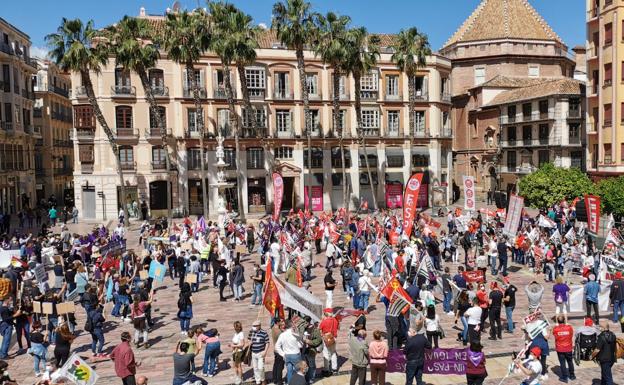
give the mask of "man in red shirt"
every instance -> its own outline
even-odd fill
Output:
[[[116,375],[122,379],[123,385],[136,385],[135,375],[136,373],[136,368],[140,366],[140,362],[136,364],[134,354],[129,343],[131,340],[131,336],[129,332],[122,332],[121,337],[122,342],[114,348],[109,357],[114,361]]]
[[[557,316],[557,325],[553,329],[553,333],[555,340],[555,346],[561,369],[561,374],[560,381],[566,383],[570,380],[575,380],[573,360],[573,345],[574,331],[572,326],[565,323],[565,316],[561,314]]]
[[[323,348],[322,352],[324,364],[324,374],[328,375],[332,373],[337,373],[338,365],[336,347],[336,340],[339,323],[332,313],[332,309],[328,308],[324,310],[323,318],[319,325],[319,330],[321,331],[323,342]]]

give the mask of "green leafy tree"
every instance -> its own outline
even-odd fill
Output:
[[[608,213],[613,213],[615,216],[620,218],[624,216],[624,175],[616,178],[609,178],[601,180],[597,183],[596,188],[598,194],[601,198],[601,204],[604,211]]]
[[[565,199],[569,201],[577,197],[581,197],[586,194],[590,194],[595,191],[595,187],[587,175],[577,168],[571,168],[569,169],[557,167],[550,163],[546,163],[536,171],[522,178],[518,184],[520,193],[525,199],[525,204],[537,208],[545,208],[561,201]]]
[[[63,18],[57,32],[48,35],[44,38],[51,49],[51,57],[62,70],[79,74],[82,85],[86,91],[87,99],[93,109],[95,117],[105,134],[116,160],[121,201],[119,203],[123,210],[126,226],[129,220],[126,206],[123,201],[125,197],[125,187],[119,152],[119,146],[114,135],[107,122],[98,103],[91,78],[91,73],[99,74],[103,66],[107,64],[109,51],[105,40],[98,41],[98,32],[95,28],[92,19],[85,24],[80,18],[71,20]]]

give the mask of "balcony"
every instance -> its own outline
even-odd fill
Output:
[[[348,93],[344,93],[339,95],[339,100],[342,101],[349,101],[350,99],[350,95]],[[333,92],[332,95],[332,101],[333,99]]]
[[[161,140],[163,135],[170,135],[171,133],[170,129],[167,128],[163,129],[151,127],[146,130],[145,134],[145,138],[148,139],[156,139]]]
[[[151,86],[151,91],[153,96],[157,98],[163,98],[169,97],[169,90],[167,86]]]
[[[504,140],[500,141],[500,147],[531,147],[550,146],[561,145],[561,138],[552,138],[554,139],[546,138],[533,139],[531,138],[528,138],[520,140]]]
[[[266,137],[268,133],[267,128],[263,125],[258,125],[260,126],[257,126],[255,131],[249,126],[243,126],[240,134],[240,137],[245,138],[251,138],[253,139]],[[230,132],[229,127],[227,131],[229,136],[229,137],[233,137],[233,133]]]
[[[273,99],[276,100],[291,100],[293,99],[293,95],[290,91],[282,90],[275,90],[273,94]]]
[[[441,98],[442,102],[450,103],[451,101],[451,94],[447,92],[443,92],[441,95]]]
[[[520,120],[515,115],[511,116],[503,115],[499,117],[499,122],[501,125],[512,124],[520,122],[530,122],[547,120],[551,120],[555,119],[554,112],[550,112],[546,113],[537,111],[532,111],[531,114],[524,115],[520,115]]]
[[[80,165],[80,172],[83,174],[93,174],[94,168],[94,164],[92,163],[88,163],[82,162]]]
[[[14,51],[11,45],[3,42],[1,43],[0,44],[0,51],[10,55],[14,55],[15,52]]]
[[[507,165],[505,166],[501,166],[500,168],[500,172],[503,173],[529,174],[537,170],[536,166],[530,165],[519,166],[511,165]]]
[[[308,131],[312,138],[320,138],[322,135],[322,128],[320,122],[319,124],[313,125],[314,126],[310,129],[309,127],[306,127],[306,131],[305,134],[307,135]]]
[[[265,89],[250,89],[248,90],[250,99],[255,100],[263,100],[265,99],[266,91]]]
[[[4,129],[6,131],[12,132],[14,129],[13,122],[0,122],[0,128]]]
[[[399,127],[398,126],[394,126],[394,127],[387,127],[384,133],[385,136],[394,138],[399,137]]]
[[[399,94],[386,94],[385,97],[385,101],[402,101],[402,96]]]
[[[440,138],[451,138],[453,137],[452,128],[448,127],[443,127],[439,135]]]
[[[64,168],[55,168],[54,171],[54,175],[57,176],[65,176],[72,175],[73,173],[73,169],[71,168],[68,167]]]
[[[43,112],[41,108],[36,108],[34,109],[33,110],[33,117],[36,118],[42,118]]]
[[[184,135],[186,139],[198,139],[200,138],[200,134],[198,130],[196,128],[192,127],[193,128],[187,128]],[[204,129],[204,138],[206,138],[207,137],[207,133]]]
[[[94,138],[95,130],[93,129],[76,129],[76,139],[79,141],[92,141]]]
[[[428,136],[427,133],[428,130],[423,126],[416,126],[415,130],[414,131],[414,138],[424,138]]]
[[[362,128],[360,132],[362,136],[367,137],[379,137],[380,130],[377,126],[377,128]]]
[[[21,92],[22,97],[26,99],[33,100],[34,100],[34,92],[26,90],[27,89],[22,89]]]
[[[428,101],[428,93],[424,90],[420,89],[416,89],[418,90],[415,90],[415,100],[418,101]]]
[[[121,162],[120,165],[122,170],[135,170],[136,168],[136,162],[132,162],[124,161],[126,162]]]
[[[113,98],[114,97],[118,97],[131,98],[136,97],[136,87],[132,86],[123,86],[117,85],[119,86],[111,86],[111,90]]]
[[[51,86],[49,86],[49,90],[57,94],[66,98],[69,98],[69,91],[65,89],[60,88],[53,85]]]
[[[360,93],[360,97],[362,101],[376,101],[378,98],[378,91],[361,91]]]
[[[277,138],[292,138],[294,137],[294,133],[292,129],[290,128],[277,128],[276,135]]]
[[[183,97],[186,98],[194,98],[194,94],[195,94],[193,89],[188,87],[184,87],[183,90]],[[204,99],[207,98],[207,94],[206,90],[203,86],[199,86],[197,92],[198,90],[198,95],[200,99]]]
[[[227,99],[227,93],[225,87],[217,87],[213,92],[213,98],[216,99]],[[236,91],[234,88],[232,91],[232,96],[235,100],[236,98]]]
[[[154,170],[166,170],[166,163],[163,159],[163,161],[152,161],[151,163],[153,171]]]
[[[598,17],[598,8],[594,8],[587,11],[588,19],[588,20],[592,20]]]
[[[319,94],[318,93],[314,94],[308,94],[308,99],[311,100],[321,100],[322,98],[323,97]]]
[[[581,145],[581,138],[578,136],[574,137],[570,136],[569,139],[569,144],[572,145]]]
[[[568,110],[567,114],[567,118],[570,119],[579,119],[583,117],[582,111],[579,109],[575,110]]]
[[[604,87],[608,87],[612,86],[612,79],[604,79],[603,85],[603,89]]]
[[[138,139],[139,134],[138,133],[138,129],[132,128],[116,128],[116,136],[118,140],[134,140]]]
[[[606,127],[610,127],[612,126],[612,122],[611,118],[607,119],[606,116],[604,122],[603,126]]]

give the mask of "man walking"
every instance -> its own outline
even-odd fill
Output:
[[[553,329],[553,335],[555,339],[555,346],[560,365],[561,375],[559,381],[566,383],[570,380],[575,380],[576,378],[574,373],[573,354],[573,341],[574,331],[572,326],[566,323],[566,317],[560,313],[557,317],[557,325]]]
[[[291,378],[296,371],[296,366],[301,359],[301,355],[300,351],[303,346],[301,338],[297,332],[294,323],[287,319],[286,324],[286,330],[282,333],[280,335],[275,345],[275,350],[279,355],[283,357],[287,370],[287,383],[289,383]]]
[[[410,329],[408,333],[408,338],[404,347],[404,351],[406,358],[406,385],[412,385],[415,377],[416,381],[416,385],[424,385],[422,379],[424,364],[425,349],[431,349],[432,345],[423,334],[417,334],[414,329]]]
[[[361,385],[365,384],[368,361],[368,343],[366,340],[366,331],[361,329],[357,331],[357,335],[353,334],[355,333],[353,326],[349,334],[349,349],[352,362],[352,366],[350,378],[350,385],[354,385],[356,384]]]
[[[507,323],[507,333],[513,333],[514,330],[513,313],[516,303],[515,294],[517,289],[514,285],[509,282],[509,277],[505,277],[503,280],[504,284],[503,286],[504,292],[504,296],[503,301],[505,306],[505,310]]]
[[[587,318],[591,317],[591,311],[593,307],[595,317],[594,320],[596,323],[599,322],[599,312],[598,305],[599,303],[598,298],[600,291],[600,284],[596,280],[595,275],[591,274],[589,276],[589,281],[585,285],[584,291],[585,295]]]
[[[261,328],[261,322],[257,320],[253,322],[252,327],[248,335],[252,356],[251,358],[255,382],[258,385],[265,385],[265,361],[270,343],[268,333]]]
[[[613,385],[612,367],[616,360],[616,337],[614,333],[609,330],[609,324],[607,320],[602,320],[600,323],[600,327],[602,331],[598,336],[596,348],[592,354],[592,359],[597,358],[601,368],[601,385]]]
[[[140,366],[140,361],[138,364],[135,360],[135,357],[130,345],[131,336],[129,332],[122,332],[121,337],[121,343],[114,348],[110,355],[111,360],[114,362],[116,375],[122,379],[122,385],[135,385],[136,381],[135,377],[136,373],[136,368]]]
[[[614,281],[612,283],[610,293],[610,299],[613,304],[613,322],[615,323],[619,322],[620,319],[624,317],[624,280],[622,276],[622,272],[616,272]]]

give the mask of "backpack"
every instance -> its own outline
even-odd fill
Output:
[[[186,308],[186,299],[184,297],[180,297],[177,303],[178,309],[181,310],[185,310]]]
[[[88,332],[92,332],[93,330],[93,325],[92,320],[90,315],[88,315],[84,326],[84,330]]]

